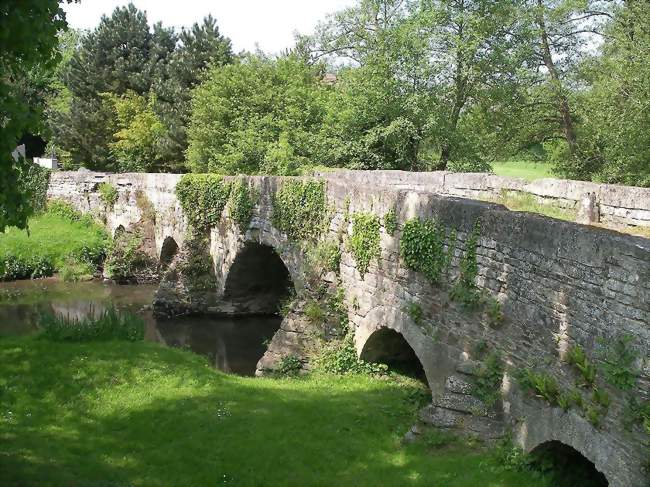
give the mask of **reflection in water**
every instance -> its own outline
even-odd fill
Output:
[[[264,316],[233,318],[218,318],[203,316],[180,317],[169,320],[157,320],[146,308],[151,304],[156,289],[156,285],[117,285],[98,282],[66,283],[50,279],[37,281],[20,281],[9,283],[0,283],[0,336],[33,334],[38,330],[39,316],[44,313],[53,313],[78,319],[99,314],[108,307],[112,306],[120,310],[139,314],[146,321],[145,339],[163,343],[169,346],[187,348],[208,358],[215,367],[223,371],[252,376],[256,365],[266,349],[266,344],[280,326],[281,318],[274,316]]]

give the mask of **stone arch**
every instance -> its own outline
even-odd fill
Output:
[[[371,334],[366,341],[359,355],[362,360],[369,362],[386,364],[392,368],[410,376],[426,382],[426,375],[422,364],[412,347],[408,343],[401,333],[387,327],[380,327]]]
[[[240,313],[259,314],[276,314],[283,300],[295,291],[293,281],[288,267],[275,249],[271,246],[256,242],[246,242],[238,252],[229,268],[225,279],[223,295],[224,300],[234,303]]]
[[[113,240],[115,240],[122,236],[123,236],[126,231],[125,227],[122,225],[118,225],[115,229],[113,233]]]
[[[535,447],[530,453],[534,461],[541,462],[545,466],[552,466],[559,481],[558,487],[608,487],[609,483],[605,475],[596,468],[595,464],[575,448],[557,440],[551,440],[542,443]]]
[[[165,266],[169,266],[176,255],[179,249],[179,247],[175,239],[170,236],[168,236],[164,239],[161,250],[159,254],[159,259],[160,265]]]
[[[405,312],[398,308],[391,306],[377,306],[360,319],[351,319],[356,326],[355,331],[355,345],[359,358],[368,353],[367,348],[374,347],[373,342],[378,339],[381,344],[381,338],[388,336],[386,330],[372,339],[375,333],[383,329],[387,329],[398,333],[401,338],[408,345],[423,368],[426,381],[433,395],[443,392],[446,378],[453,373],[459,360],[460,352],[444,344],[434,341],[421,330]]]
[[[625,456],[610,442],[602,441],[602,434],[596,429],[584,418],[572,411],[566,412],[560,408],[553,408],[541,406],[535,402],[521,404],[524,408],[517,408],[517,414],[525,419],[515,429],[517,441],[526,453],[531,453],[543,448],[547,445],[555,446],[562,444],[578,453],[594,466],[606,479],[609,485],[618,487],[637,484],[641,469],[636,459]]]

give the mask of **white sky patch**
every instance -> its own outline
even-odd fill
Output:
[[[318,22],[325,19],[326,15],[355,4],[356,0],[183,0],[179,1],[159,0],[131,0],[138,9],[146,11],[150,25],[161,20],[164,26],[187,27],[211,14],[217,21],[221,33],[231,39],[234,52],[255,50],[256,44],[265,52],[275,54],[294,45],[294,31],[306,34],[311,33]],[[74,28],[91,29],[97,26],[102,15],[110,15],[116,7],[128,5],[129,0],[82,0],[82,3],[63,4],[69,25]]]

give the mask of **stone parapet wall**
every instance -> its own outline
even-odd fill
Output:
[[[530,182],[521,179],[504,177],[491,174],[477,173],[428,172],[418,173],[399,171],[360,171],[338,170],[331,172],[320,172],[319,176],[340,181],[348,181],[359,185],[384,186],[400,189],[409,189],[430,192],[437,194],[476,199],[498,199],[505,191],[533,195],[539,203],[554,205],[581,213],[588,197],[596,205],[598,218],[587,223],[599,223],[624,226],[650,227],[650,188],[645,188],[546,178]]]

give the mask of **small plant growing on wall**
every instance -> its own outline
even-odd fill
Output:
[[[629,390],[635,385],[639,371],[638,372],[636,364],[639,354],[632,346],[633,338],[627,334],[607,341],[603,339],[599,340],[601,348],[600,358],[603,360],[602,369],[606,381],[612,385],[623,390]]]
[[[420,325],[422,324],[424,312],[420,304],[416,302],[411,302],[403,308],[405,312],[406,312],[416,325]]]
[[[379,257],[381,251],[380,244],[380,222],[377,216],[370,213],[355,213],[352,217],[352,235],[350,239],[350,246],[356,262],[359,273],[363,276],[367,271],[371,260]]]
[[[99,185],[98,189],[101,200],[103,201],[107,209],[112,209],[117,201],[118,199],[118,191],[116,187],[110,183],[104,182]]]
[[[384,216],[383,222],[385,230],[389,235],[393,236],[397,228],[397,217],[395,209],[390,209]]]
[[[472,392],[474,396],[480,399],[489,407],[493,406],[501,396],[501,385],[503,376],[505,369],[501,356],[498,352],[491,352],[477,372],[477,374]]]
[[[460,263],[460,274],[457,281],[452,289],[451,294],[452,299],[461,303],[464,307],[472,309],[476,308],[480,304],[481,297],[475,282],[478,273],[477,252],[478,239],[480,234],[480,220],[477,220],[471,233],[467,241],[465,253]]]
[[[438,227],[434,221],[428,220],[411,219],[404,224],[400,241],[400,252],[402,258],[409,269],[422,273],[427,279],[433,283],[437,283],[439,281],[443,268],[445,260],[444,252],[443,233]]]
[[[574,345],[568,349],[566,358],[567,362],[578,370],[583,381],[583,385],[592,386],[595,382],[597,370],[594,364],[588,359],[584,350],[580,345]]]

